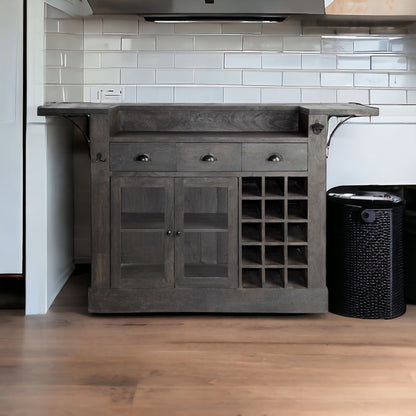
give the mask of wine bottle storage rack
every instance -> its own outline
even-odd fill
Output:
[[[240,228],[241,260],[240,287],[247,289],[257,288],[276,289],[285,289],[308,288],[308,223],[309,219],[308,208],[308,178],[303,176],[255,176],[255,177],[241,177],[241,197]]]

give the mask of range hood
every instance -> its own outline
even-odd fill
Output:
[[[146,20],[153,21],[262,21],[283,21],[287,15],[323,15],[325,11],[324,0],[88,0],[94,14],[132,14],[143,15]]]

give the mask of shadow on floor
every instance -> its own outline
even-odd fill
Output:
[[[91,269],[90,265],[77,265],[75,270],[62,289],[52,304],[51,309],[72,308],[79,308],[87,310],[88,304],[88,289],[90,285],[91,277]]]

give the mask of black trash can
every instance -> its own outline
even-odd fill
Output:
[[[329,297],[329,311],[345,316],[369,319],[390,319],[402,315],[406,309],[404,297],[403,230],[404,201],[401,197],[388,193],[376,191],[361,190],[356,187],[336,187],[327,192],[327,282]]]

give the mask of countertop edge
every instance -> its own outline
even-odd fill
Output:
[[[167,110],[181,110],[204,109],[208,110],[213,109],[233,111],[237,110],[260,111],[298,110],[299,112],[310,115],[322,115],[343,117],[346,116],[377,116],[379,113],[379,108],[357,103],[347,103],[343,104],[339,103],[311,104],[208,104],[107,104],[84,103],[49,103],[38,107],[38,116],[78,116],[94,114],[108,114],[110,110],[130,109],[133,110],[149,110],[159,108],[164,108]]]

